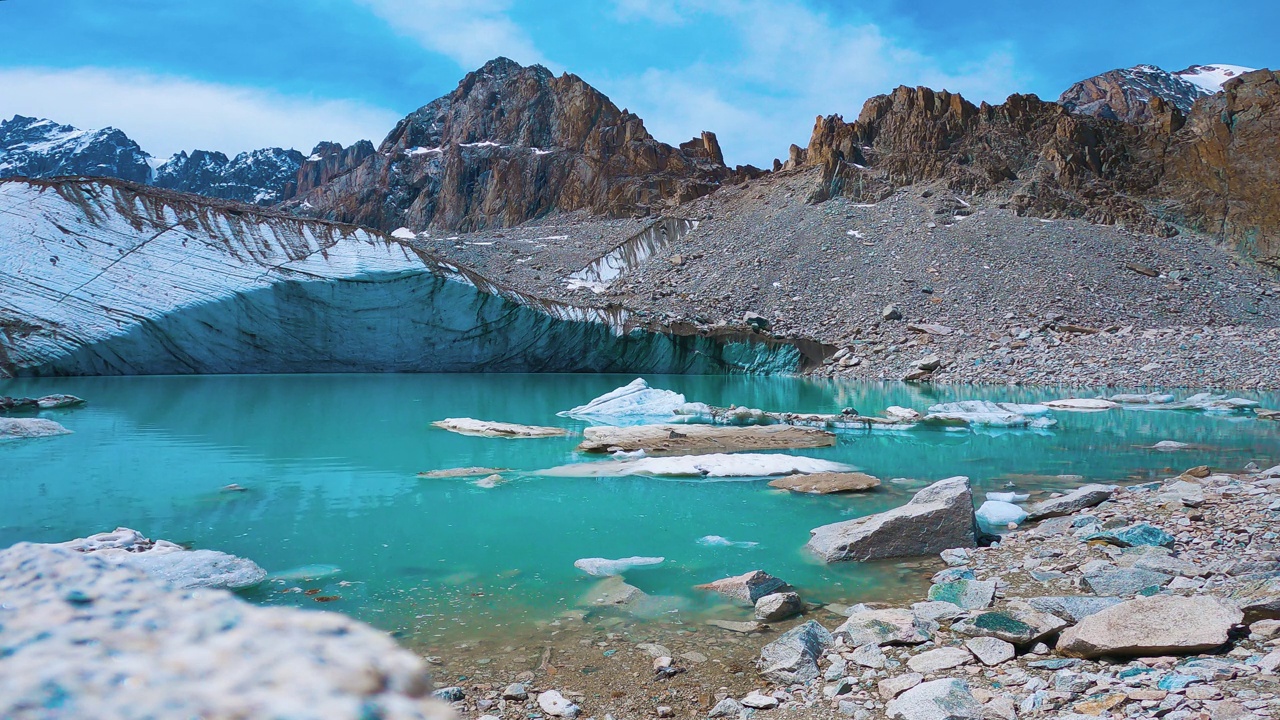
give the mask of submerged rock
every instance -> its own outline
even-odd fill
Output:
[[[70,434],[70,430],[58,423],[50,420],[39,418],[10,418],[0,417],[0,440],[13,439],[30,439]]]
[[[216,588],[237,589],[251,587],[266,579],[268,573],[251,560],[212,550],[188,550],[176,544],[162,540],[152,541],[133,529],[117,528],[114,532],[97,534],[57,545],[74,551],[92,555],[111,564],[133,567],[160,581],[177,588]]]
[[[576,449],[581,452],[593,453],[642,451],[651,456],[680,455],[825,447],[835,445],[835,435],[818,429],[783,425],[738,427],[732,426],[660,424],[625,427],[604,426],[584,428],[584,440]]]
[[[820,677],[818,659],[835,643],[832,634],[812,619],[792,629],[762,648],[758,663],[762,675],[770,681],[784,684],[809,682]]]
[[[947,549],[974,545],[976,541],[976,525],[971,488],[967,477],[955,477],[939,481],[920,491],[904,506],[885,512],[815,528],[806,547],[827,562],[854,561],[935,554]]]
[[[653,557],[634,556],[613,560],[602,558],[585,558],[574,561],[574,566],[592,576],[601,577],[620,575],[626,571],[634,568],[661,565],[666,559],[662,557]]]
[[[771,481],[769,487],[809,494],[830,494],[867,491],[879,486],[882,482],[873,476],[859,472],[847,473],[818,473],[793,475]]]
[[[1241,611],[1219,599],[1205,596],[1189,597],[1159,595],[1123,602],[1084,618],[1080,623],[1064,631],[1057,645],[1058,652],[1069,656],[1089,658],[1112,655],[1121,656],[1153,656],[1196,653],[1211,650],[1227,643],[1229,630],[1244,619]]]
[[[509,423],[477,420],[468,418],[447,418],[431,424],[436,427],[465,435],[485,437],[526,438],[535,438],[564,436],[569,433],[563,428],[531,426]]]
[[[183,592],[164,586],[137,569],[110,563],[99,553],[80,553],[66,547],[21,543],[0,552],[0,595],[5,598],[4,622],[0,624],[0,672],[5,690],[0,695],[0,717],[188,718],[297,717],[301,709],[323,709],[323,717],[346,720],[375,716],[389,720],[445,720],[451,715],[444,705],[429,698],[431,683],[422,660],[379,631],[336,613],[253,606],[224,591]]]
[[[503,473],[509,470],[505,468],[471,467],[465,467],[459,468],[437,470],[422,472],[418,473],[417,477],[424,478],[450,478],[465,477],[486,476]]]

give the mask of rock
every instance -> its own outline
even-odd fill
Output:
[[[58,423],[50,420],[39,418],[8,418],[0,417],[0,441],[11,439],[29,439],[71,434],[70,430]]]
[[[834,643],[833,635],[816,622],[811,620],[790,630],[763,648],[758,663],[762,675],[771,681],[783,684],[801,683],[816,679],[821,676],[817,661]]]
[[[1028,513],[1020,507],[1009,502],[993,500],[987,500],[979,508],[976,513],[976,518],[983,527],[993,530],[1006,528],[1010,525],[1019,525],[1027,518]]]
[[[990,606],[994,598],[997,587],[995,581],[983,581],[962,579],[953,582],[932,585],[927,593],[929,601],[947,602],[967,610],[982,609]]]
[[[1148,546],[1154,546],[1172,549],[1175,543],[1174,537],[1160,529],[1147,523],[1139,523],[1124,528],[1096,533],[1086,536],[1084,541],[1100,541],[1121,547]]]
[[[539,438],[564,436],[569,433],[563,428],[531,426],[509,423],[477,420],[468,418],[447,418],[432,423],[433,426],[463,435],[484,437],[523,438]]]
[[[747,634],[762,631],[766,626],[756,621],[731,621],[716,619],[711,619],[706,621],[707,625],[734,632]]]
[[[850,472],[846,473],[818,473],[793,475],[769,481],[770,487],[811,494],[829,494],[866,491],[878,487],[881,483],[878,478],[859,472]]]
[[[964,548],[953,548],[941,551],[940,555],[941,558],[948,566],[953,567],[967,565],[970,560],[970,555],[968,550]]]
[[[914,367],[919,370],[926,372],[931,373],[940,368],[942,363],[940,357],[935,354],[931,354],[922,358],[914,363]]]
[[[935,554],[949,548],[974,545],[976,541],[976,522],[974,515],[972,494],[968,478],[956,477],[937,482],[920,491],[905,505],[890,511],[820,527],[811,531],[811,537],[806,547],[827,562],[854,561]]]
[[[35,412],[41,410],[38,400],[31,398],[15,398],[7,396],[0,396],[0,414]]]
[[[665,562],[665,558],[659,557],[653,557],[634,556],[620,559],[590,558],[579,559],[574,562],[574,567],[592,576],[601,577],[620,575],[629,570],[640,567],[650,567],[660,565]]]
[[[1027,601],[1030,606],[1040,611],[1065,619],[1071,623],[1078,623],[1084,618],[1123,602],[1122,598],[1116,597],[1076,596],[1045,596],[1028,598]]]
[[[638,643],[636,648],[645,652],[655,658],[669,657],[674,654],[664,646],[654,643]]]
[[[877,669],[882,669],[886,667],[887,663],[887,658],[883,651],[878,644],[868,644],[856,647],[850,655],[850,661],[862,667]]]
[[[1121,569],[1088,573],[1084,574],[1084,584],[1095,594],[1105,596],[1130,596],[1141,593],[1149,593],[1157,590],[1171,580],[1172,576],[1162,573],[1134,568],[1121,568]]]
[[[1124,266],[1128,269],[1141,275],[1149,277],[1159,277],[1160,273],[1159,271],[1137,262],[1129,262]]]
[[[1229,594],[1229,600],[1243,611],[1245,621],[1250,623],[1270,619],[1280,620],[1280,577],[1244,583]]]
[[[912,604],[911,609],[913,614],[917,620],[926,623],[942,620],[949,620],[964,614],[964,609],[954,603],[943,601],[926,601]]]
[[[1110,498],[1119,487],[1112,485],[1089,484],[1081,487],[1061,497],[1047,499],[1033,506],[1028,513],[1028,518],[1034,520],[1072,514],[1100,504]]]
[[[641,600],[648,595],[638,588],[627,583],[619,576],[611,576],[603,579],[591,587],[580,599],[579,605],[611,606],[624,606]]]
[[[519,701],[525,701],[528,697],[528,692],[526,686],[521,683],[513,683],[505,688],[502,692],[502,698],[506,700]]]
[[[559,692],[555,690],[548,690],[538,695],[537,702],[542,711],[548,715],[555,717],[576,718],[581,712],[580,707],[567,699]]]
[[[754,330],[763,332],[769,330],[771,326],[771,322],[759,314],[752,312],[748,312],[744,314],[743,323]]]
[[[803,611],[803,603],[799,595],[794,592],[781,592],[763,596],[755,603],[755,619],[762,622],[777,622],[799,614]]]
[[[893,305],[891,304],[884,307],[881,312],[881,317],[885,320],[895,321],[902,319],[902,313]]]
[[[965,641],[965,647],[986,666],[995,666],[1014,658],[1016,654],[1015,646],[1008,642],[992,637],[972,637]]]
[[[430,696],[431,682],[422,658],[398,646],[387,634],[337,613],[250,605],[227,591],[205,589],[195,592],[170,588],[136,569],[108,562],[98,553],[81,553],[65,547],[20,543],[0,552],[0,597],[4,597],[4,620],[0,632],[0,672],[5,690],[0,695],[0,717],[187,718],[297,717],[325,707],[327,717],[355,718],[363,714],[391,720],[448,720],[450,712]]]
[[[785,425],[751,426],[729,426],[694,424],[682,425],[659,424],[627,427],[600,426],[583,429],[584,440],[576,447],[579,452],[595,453],[644,451],[648,456],[658,456],[825,447],[835,445],[835,434],[818,429]]]
[[[742,575],[721,579],[711,583],[695,586],[695,589],[712,591],[725,598],[753,607],[762,597],[790,589],[789,584],[760,570],[755,570]]]
[[[82,406],[86,404],[85,400],[72,395],[60,394],[44,396],[36,401],[41,410],[63,409]]]
[[[937,627],[936,623],[918,618],[910,611],[901,609],[883,609],[855,612],[833,632],[836,637],[843,637],[847,645],[856,647],[869,644],[882,645],[913,645],[928,641]]]
[[[772,696],[763,694],[754,690],[741,700],[741,706],[754,709],[772,709],[777,707],[779,703],[778,699]]]
[[[188,550],[176,544],[162,540],[150,540],[137,531],[127,528],[117,528],[114,532],[97,534],[63,543],[58,546],[94,556],[112,564],[131,566],[175,588],[213,588],[240,589],[256,585],[266,579],[268,573],[250,560],[211,550]]]
[[[708,717],[713,718],[736,718],[743,712],[743,705],[733,698],[724,698],[715,705],[708,713]]]
[[[1057,632],[1068,626],[1068,622],[1056,616],[1026,607],[1020,608],[1011,606],[1004,609],[985,612],[965,619],[952,625],[952,631],[965,635],[980,637],[993,637],[1018,645],[1027,645]]]
[[[919,685],[924,677],[919,673],[908,673],[895,676],[880,681],[877,685],[877,692],[884,699],[891,700],[906,691]]]
[[[1080,623],[1064,631],[1057,645],[1057,651],[1068,656],[1090,658],[1110,655],[1123,656],[1151,656],[1198,653],[1211,650],[1226,643],[1230,629],[1243,620],[1242,612],[1218,599],[1205,596],[1189,597],[1157,595],[1126,601],[1084,618]]]
[[[975,657],[967,649],[959,647],[943,647],[923,652],[910,658],[907,662],[907,666],[913,671],[927,675],[950,669],[971,663]]]
[[[885,710],[887,717],[908,720],[982,720],[983,716],[982,707],[973,696],[964,682],[952,679],[942,679],[920,684],[907,691],[888,703]]]
[[[432,697],[445,702],[459,702],[465,698],[465,692],[462,687],[454,686],[433,690]]]
[[[911,331],[924,334],[944,336],[952,334],[955,329],[944,325],[928,323],[912,323],[907,325],[907,329]]]

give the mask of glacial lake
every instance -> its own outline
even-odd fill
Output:
[[[573,567],[583,557],[663,556],[664,565],[627,572],[627,581],[654,595],[672,596],[684,606],[657,619],[685,623],[708,611],[733,620],[692,585],[759,568],[790,581],[810,601],[850,603],[918,593],[937,562],[821,565],[802,551],[811,527],[899,506],[916,490],[945,476],[968,475],[980,499],[988,490],[1054,491],[1091,481],[1131,483],[1159,479],[1201,463],[1234,470],[1252,461],[1264,466],[1280,463],[1280,425],[1240,415],[1176,411],[1056,412],[1057,426],[1043,430],[841,432],[836,446],[794,453],[846,463],[886,481],[876,492],[843,496],[803,496],[770,489],[766,480],[726,481],[640,477],[565,478],[540,475],[538,470],[596,459],[574,453],[579,437],[514,440],[463,436],[431,427],[435,419],[466,417],[562,427],[579,434],[585,423],[555,415],[635,379],[629,375],[356,375],[81,378],[0,382],[0,394],[28,396],[71,392],[90,401],[84,408],[44,413],[75,432],[70,436],[0,443],[0,548],[19,541],[58,542],[126,525],[146,535],[249,557],[274,574],[309,566],[331,566],[328,578],[275,580],[242,594],[254,602],[340,610],[424,646],[546,622],[575,607],[596,581]],[[925,410],[931,403],[967,399],[1032,402],[1070,396],[1070,391],[842,383],[822,380],[733,376],[645,376],[652,386],[683,392],[691,401],[779,410],[879,414],[890,404]],[[511,468],[505,484],[487,489],[472,485],[475,478],[425,479],[418,472],[468,466]],[[1190,443],[1195,447],[1170,453],[1149,449],[1161,439]],[[1280,408],[1277,395],[1236,393]],[[710,535],[742,545],[707,544]],[[233,482],[247,491],[223,492]]]

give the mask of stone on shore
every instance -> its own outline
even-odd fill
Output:
[[[830,494],[867,491],[881,485],[880,479],[861,472],[849,472],[847,473],[820,473],[792,475],[774,480],[769,483],[770,487],[808,494]]]
[[[577,446],[578,451],[587,453],[628,452],[643,451],[649,456],[682,455],[827,447],[835,444],[835,434],[819,429],[786,425],[751,426],[689,425],[664,424],[623,427],[602,426],[584,428],[584,441]]]
[[[386,634],[337,613],[253,606],[225,591],[188,592],[172,589],[133,568],[107,562],[100,553],[81,553],[66,547],[21,543],[0,552],[0,597],[4,597],[4,619],[0,626],[0,686],[0,717],[187,718],[298,717],[323,708],[323,717],[350,720],[374,716],[389,720],[445,719],[451,716],[446,706],[430,698],[431,682],[422,659],[398,645]]]
[[[754,570],[742,575],[725,578],[709,583],[695,586],[695,589],[712,591],[726,598],[748,606],[754,606],[763,597],[789,589],[789,584],[761,570]]]
[[[1112,485],[1090,484],[1081,487],[1060,497],[1047,499],[1033,506],[1028,513],[1028,518],[1034,520],[1071,514],[1100,504],[1111,498],[1119,487]]]
[[[518,438],[537,438],[565,436],[569,433],[564,428],[532,426],[510,423],[478,420],[469,418],[447,418],[431,424],[436,427],[463,435],[483,437]]]
[[[807,547],[826,562],[859,561],[886,558],[931,555],[952,548],[976,545],[976,522],[974,514],[972,493],[968,478],[961,476],[938,481],[918,492],[907,504],[895,509],[861,518],[826,525],[813,529]]]
[[[790,630],[763,648],[758,663],[762,675],[768,680],[782,684],[803,683],[816,679],[821,675],[817,661],[835,643],[832,634],[815,621],[810,620]]]
[[[71,431],[55,421],[39,418],[8,418],[0,417],[0,441],[8,439],[31,439],[71,434]]]
[[[1051,635],[1068,626],[1068,622],[1054,615],[1035,610],[1028,606],[1017,607],[1012,606],[975,615],[952,625],[952,631],[965,635],[976,637],[993,637],[1017,645],[1024,646]]]
[[[559,692],[555,690],[549,690],[538,694],[537,702],[542,711],[553,717],[576,718],[581,712],[580,707],[566,698]]]
[[[1085,585],[1093,593],[1103,596],[1132,596],[1140,593],[1149,594],[1157,591],[1172,580],[1172,576],[1163,573],[1135,568],[1122,568],[1113,570],[1103,570],[1092,573],[1086,573],[1083,577]]]
[[[1173,549],[1176,538],[1159,528],[1144,522],[1118,529],[1095,533],[1085,537],[1085,541],[1099,541],[1124,548],[1140,546],[1153,546]]]
[[[941,679],[920,684],[903,693],[887,704],[885,711],[888,718],[901,718],[905,720],[983,720],[983,707],[972,694],[965,682],[954,679]]]
[[[1037,610],[1057,616],[1073,623],[1077,623],[1089,616],[1123,602],[1122,598],[1117,597],[1093,596],[1043,596],[1027,598],[1028,604]]]
[[[211,550],[188,550],[177,544],[163,540],[150,540],[137,531],[127,528],[117,528],[114,532],[100,533],[57,545],[77,552],[90,554],[111,564],[133,567],[156,579],[176,588],[211,588],[240,589],[256,585],[266,579],[267,572],[250,560],[225,553]]]
[[[920,684],[923,678],[921,673],[906,673],[905,674],[893,676],[879,681],[877,685],[878,694],[884,699],[891,700],[906,691]]]
[[[964,646],[981,662],[987,666],[996,666],[1014,658],[1016,654],[1015,645],[995,637],[974,637],[967,639]]]
[[[983,581],[967,579],[961,579],[952,582],[933,584],[927,594],[928,600],[933,601],[950,603],[966,610],[974,610],[987,608],[991,605],[995,596],[997,585],[995,581]]]
[[[926,642],[931,639],[933,632],[937,630],[937,623],[917,617],[912,611],[903,609],[879,609],[854,612],[847,620],[834,631],[835,636],[844,638],[846,645],[857,647],[870,644],[879,645],[914,645]]]
[[[803,611],[804,606],[800,596],[794,592],[777,592],[762,597],[755,603],[755,619],[761,622],[777,622],[799,614]]]
[[[927,675],[937,673],[971,663],[974,659],[973,654],[963,647],[941,647],[912,656],[906,663],[910,670]]]
[[[1106,656],[1159,656],[1197,653],[1211,650],[1226,644],[1231,627],[1242,622],[1243,612],[1219,599],[1205,596],[1187,597],[1168,595],[1157,595],[1123,602],[1087,617],[1078,624],[1064,631],[1057,645],[1057,652],[1073,657],[1092,658]]]

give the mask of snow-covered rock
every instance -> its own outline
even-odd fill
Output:
[[[99,130],[82,130],[48,120],[15,115],[12,119],[0,122],[0,178],[17,176],[35,178],[78,175],[113,177],[143,183],[147,181],[151,172],[147,154],[121,131],[110,127]]]
[[[127,528],[118,528],[113,532],[101,533],[63,543],[56,546],[93,556],[111,564],[135,568],[170,586],[178,588],[219,588],[234,589],[250,587],[263,581],[268,576],[265,571],[250,560],[211,550],[188,550],[174,543],[163,540],[150,540],[137,531]]]
[[[152,182],[158,187],[260,205],[271,205],[285,200],[286,186],[295,181],[304,159],[303,154],[293,149],[266,148],[241,153],[230,159],[221,152],[196,150],[189,155],[185,152],[178,153],[156,169]]]

